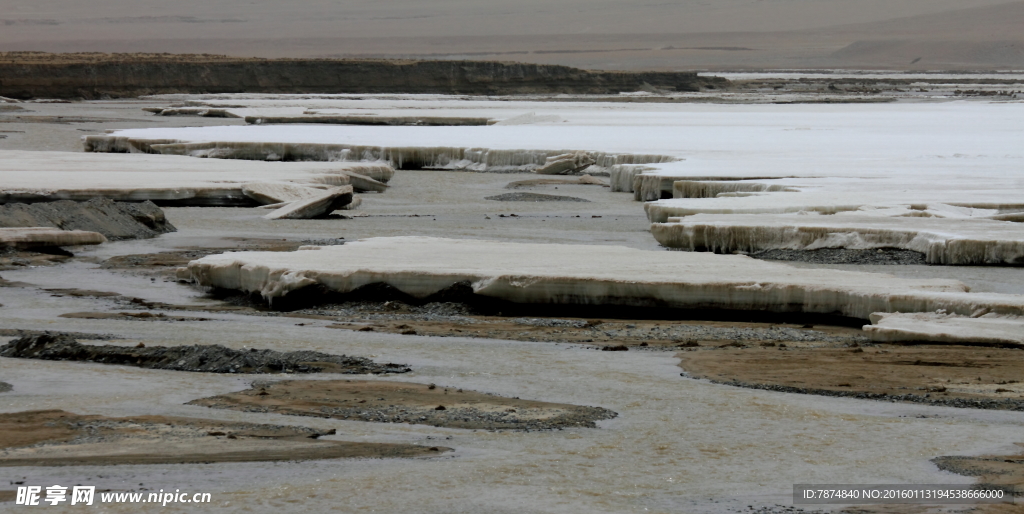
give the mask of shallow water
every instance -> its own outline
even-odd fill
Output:
[[[566,345],[350,332],[324,328],[329,322],[303,320],[307,326],[297,327],[295,319],[217,314],[208,322],[73,320],[50,317],[63,309],[85,310],[103,299],[57,298],[29,287],[5,296],[4,326],[32,329],[70,330],[120,334],[126,343],[144,341],[147,345],[203,343],[288,350],[303,349],[371,356],[378,360],[407,363],[416,371],[411,375],[360,378],[431,383],[540,400],[602,406],[619,412],[619,418],[598,424],[602,427],[533,433],[471,431],[222,411],[182,405],[192,399],[246,388],[248,377],[182,373],[93,364],[0,359],[3,379],[15,389],[0,396],[0,411],[52,408],[116,416],[151,413],[337,428],[337,439],[453,446],[457,452],[429,460],[405,461],[385,460],[171,466],[78,467],[73,469],[5,468],[3,474],[33,483],[85,482],[118,489],[144,487],[213,492],[216,504],[229,510],[269,511],[300,504],[307,510],[450,512],[630,512],[732,512],[748,505],[787,504],[793,482],[876,482],[969,483],[969,479],[940,472],[927,460],[940,455],[992,452],[1006,448],[1020,432],[1024,413],[977,411],[785,394],[734,388],[683,378],[672,352],[597,352]],[[139,276],[140,290],[150,283]]]

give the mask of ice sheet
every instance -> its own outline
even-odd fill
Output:
[[[520,303],[657,306],[680,308],[713,308],[783,312],[832,313],[865,319],[874,312],[929,312],[938,310],[969,315],[980,311],[1014,315],[1024,314],[1024,296],[969,292],[959,281],[898,279],[890,275],[824,270],[809,270],[737,256],[679,252],[650,252],[615,246],[545,245],[417,237],[370,238],[334,247],[305,247],[296,252],[238,252],[206,257],[189,263],[188,272],[200,285],[258,293],[271,300],[308,286],[319,285],[338,292],[348,292],[368,284],[384,282],[412,296],[423,298],[458,283],[468,282],[476,294]]]
[[[255,202],[242,193],[242,186],[255,182],[289,183],[317,187],[346,185],[350,180],[350,174],[390,176],[394,171],[382,163],[373,164],[312,162],[290,163],[247,162],[142,154],[120,155],[91,153],[0,151],[0,203],[23,201],[42,201],[63,199],[84,200],[97,196],[104,196],[116,200],[138,201],[149,200],[164,204],[183,205],[248,205]]]
[[[1020,223],[970,218],[915,217],[914,214],[926,215],[927,211],[908,210],[902,216],[868,215],[861,211],[831,216],[811,215],[697,215],[680,218],[669,218],[669,222],[652,224],[651,233],[662,246],[693,251],[711,251],[721,253],[752,253],[771,249],[810,250],[825,248],[867,249],[872,248],[898,248],[923,253],[928,263],[952,265],[1024,264],[1024,227]]]
[[[1024,318],[1011,316],[1007,317],[988,315],[977,317],[968,317],[938,313],[892,313],[881,315],[873,315],[871,319],[873,324],[864,328],[873,341],[886,342],[909,341],[923,341],[953,343],[997,344],[1007,344],[1024,345]]]

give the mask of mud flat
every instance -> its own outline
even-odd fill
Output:
[[[680,353],[680,366],[689,376],[736,386],[785,392],[889,401],[900,401],[966,408],[1024,410],[1024,386],[1021,382],[1021,374],[1024,369],[1024,350],[956,345],[872,345],[803,347],[766,343],[748,349],[724,348],[692,348]]]
[[[396,364],[378,364],[364,358],[328,354],[310,351],[280,352],[264,349],[233,350],[219,345],[200,345],[173,347],[130,347],[106,345],[83,345],[68,336],[43,334],[23,336],[0,347],[1,357],[69,361],[80,361],[135,366],[152,369],[218,373],[314,373],[323,372],[349,374],[384,373],[402,373],[410,371],[408,367]]]
[[[509,398],[444,386],[400,382],[342,381],[316,381],[258,382],[245,391],[196,400],[189,404],[225,409],[390,423],[410,423],[452,428],[500,430],[541,430],[574,427],[596,427],[595,421],[614,418],[617,414],[607,409]]]
[[[1015,496],[1018,504],[1021,496],[1024,496],[1024,452],[1005,455],[960,456],[948,456],[938,457],[932,460],[941,470],[968,476],[977,477],[979,488],[999,488]],[[987,514],[1019,512],[1020,507],[1011,505],[986,505],[977,510]],[[1023,443],[1015,443],[1019,447],[1024,447]]]
[[[301,427],[259,424],[145,415],[128,418],[114,418],[92,415],[81,415],[59,410],[43,410],[0,414],[0,466],[52,466],[242,462],[331,459],[340,458],[403,458],[431,456],[450,449],[400,444],[364,443],[316,440],[333,432]]]
[[[249,184],[268,183],[323,189],[351,184],[353,175],[360,184],[367,176],[374,181],[390,179],[395,171],[383,163],[286,163],[240,162],[217,159],[191,159],[183,157],[151,155],[114,155],[91,153],[0,151],[0,173],[4,174],[0,187],[0,203],[22,202],[27,203],[67,200],[84,201],[101,196],[116,201],[140,202],[148,200],[163,206],[254,206],[263,203],[246,195],[243,190]],[[376,188],[381,185],[370,181],[362,186]]]
[[[263,59],[202,55],[140,54],[48,54],[15,52],[0,54],[0,96],[22,99],[37,97],[64,98],[132,97],[141,95],[175,93],[427,93],[460,94],[585,93],[602,93],[638,90],[646,84],[678,91],[697,91],[707,85],[723,88],[729,81],[712,77],[701,77],[692,72],[612,72],[590,71],[563,66],[475,61],[422,61],[355,59]]]
[[[702,312],[700,321],[679,319],[678,312],[660,312],[643,309],[627,310],[619,307],[614,310],[618,317],[552,317],[552,306],[538,308],[522,307],[525,312],[515,312],[515,307],[507,304],[495,306],[505,311],[497,315],[478,303],[474,305],[451,302],[418,304],[393,299],[385,301],[355,301],[339,304],[329,304],[287,313],[288,317],[333,321],[328,328],[361,332],[372,332],[441,337],[473,337],[489,339],[580,344],[597,349],[619,347],[635,350],[669,350],[705,346],[756,346],[767,342],[790,345],[829,344],[853,344],[870,342],[858,327],[794,324],[782,324],[767,320],[779,316],[769,313],[756,320],[708,321],[715,313]],[[622,316],[630,314],[648,314],[647,318],[631,319]]]

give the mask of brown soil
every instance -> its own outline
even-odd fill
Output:
[[[291,381],[256,383],[249,390],[192,401],[188,404],[224,409],[379,422],[422,424],[448,428],[536,430],[570,427],[595,427],[595,421],[614,418],[617,414],[607,409],[509,398],[455,388],[416,383],[336,380],[332,381]]]
[[[962,407],[1024,410],[1024,383],[1020,382],[1024,369],[1024,350],[956,345],[924,345],[918,346],[873,345],[853,348],[820,347],[804,348],[766,346],[744,349],[726,347],[693,349],[679,354],[682,367],[690,376],[740,386],[789,392],[917,402]]]
[[[316,438],[334,433],[309,428],[155,416],[119,418],[75,414],[58,410],[0,414],[0,466],[47,466],[232,462],[358,458],[412,457],[436,455],[447,448],[416,446],[412,445],[321,441]]]

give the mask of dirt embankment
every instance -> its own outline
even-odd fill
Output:
[[[377,364],[368,359],[310,351],[282,352],[265,349],[234,350],[218,345],[202,345],[167,347],[130,347],[107,345],[83,345],[64,335],[39,334],[23,336],[0,347],[0,356],[11,358],[27,358],[47,360],[80,361],[136,366],[145,368],[200,372],[229,373],[307,373],[326,372],[350,374],[383,373],[402,373],[411,371],[407,366],[396,364]]]
[[[729,81],[688,72],[611,72],[583,70],[564,66],[480,61],[430,61],[334,59],[262,59],[201,55],[146,54],[47,54],[14,52],[0,54],[0,96],[15,98],[74,98],[131,97],[148,94],[195,93],[437,93],[445,94],[614,93],[653,87],[673,91],[688,91],[726,87]]]
[[[110,418],[102,416],[80,415],[58,410],[10,413],[0,416],[0,466],[45,466],[238,462],[309,460],[340,458],[372,458],[433,456],[451,449],[400,444],[329,441],[317,440],[323,436],[334,434],[334,430],[324,431],[303,427],[258,424],[160,416],[141,416],[129,418]]]
[[[500,430],[540,430],[570,427],[595,427],[595,421],[614,418],[618,414],[608,409],[503,397],[484,393],[428,384],[344,380],[324,381],[299,380],[268,383],[254,383],[252,389],[193,401],[188,404],[224,409],[388,423],[409,423],[451,428]]]
[[[177,231],[166,219],[164,213],[158,206],[148,201],[139,203],[123,202],[116,202],[106,198],[94,198],[88,201],[78,202],[67,200],[38,203],[11,203],[0,205],[0,228],[25,227],[52,227],[64,230],[81,230],[101,233],[110,240],[149,238],[162,234]]]

